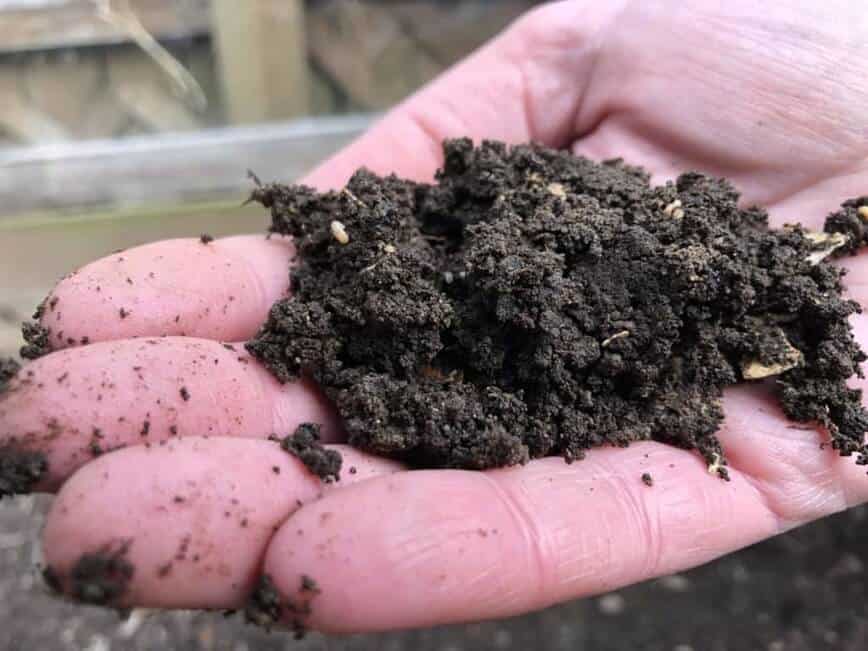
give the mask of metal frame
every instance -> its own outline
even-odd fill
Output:
[[[24,214],[50,211],[64,213],[138,205],[222,199],[245,195],[251,187],[245,171],[252,169],[264,180],[290,181],[297,178],[362,133],[373,121],[371,114],[306,119],[249,127],[230,127],[186,133],[170,133],[124,139],[0,149],[0,221]]]

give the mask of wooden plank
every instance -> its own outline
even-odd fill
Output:
[[[19,93],[25,97],[27,104],[51,117],[66,127],[72,137],[76,137],[77,127],[88,113],[92,100],[104,91],[104,68],[101,58],[90,53],[71,52],[64,56],[38,55],[23,57],[18,61],[4,61],[0,68],[0,74],[13,74],[19,79]]]
[[[52,2],[13,3],[5,8],[0,4],[0,53],[6,53],[77,46],[129,42],[129,36],[124,30],[100,18],[93,0],[56,0]],[[209,0],[190,0],[180,3],[175,0],[130,0],[130,6],[146,29],[158,39],[187,38],[196,35],[209,33],[210,25]]]
[[[404,0],[390,4],[390,10],[401,23],[437,61],[444,65],[451,65],[471,52],[497,34],[527,10],[540,3],[539,0],[499,0],[495,3],[488,0],[466,0],[455,3],[441,3],[417,0]]]
[[[403,27],[395,14],[391,3],[382,4],[333,1],[316,3],[310,10],[307,21],[311,57],[329,74],[356,105],[364,109],[385,109],[400,100],[437,75],[444,68]]]
[[[371,116],[360,115],[311,119],[254,127],[236,127],[181,134],[172,134],[46,146],[0,149],[0,225],[24,214],[47,211],[61,216],[70,211],[132,205],[225,199],[241,201],[249,194],[251,183],[245,172],[252,168],[264,180],[290,181],[297,178],[356,137],[371,123]]]
[[[189,130],[199,127],[200,120],[188,104],[180,97],[164,69],[157,65],[155,61],[138,50],[130,48],[128,52],[114,54],[107,61],[109,89],[118,103],[121,113],[134,119],[148,131],[170,131]]]
[[[213,0],[213,29],[219,57],[225,98],[232,123],[251,123],[305,115],[309,113],[310,85],[304,31],[304,3],[300,0],[249,0],[241,3],[236,0]]]
[[[0,97],[4,98],[0,106],[0,132],[7,134],[14,140],[23,143],[47,143],[62,142],[70,139],[70,135],[63,125],[54,118],[25,100],[21,92],[19,80],[13,69],[8,67],[0,70]]]

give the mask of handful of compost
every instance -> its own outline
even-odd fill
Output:
[[[283,382],[307,375],[317,381],[342,415],[351,445],[419,467],[488,468],[523,463],[532,458],[561,454],[570,462],[592,447],[652,439],[701,452],[712,471],[726,478],[726,459],[716,434],[724,417],[720,402],[725,387],[747,381],[772,380],[786,416],[826,428],[832,447],[868,464],[868,450],[863,441],[868,422],[859,391],[845,385],[866,357],[855,342],[847,319],[861,308],[842,296],[841,272],[827,258],[856,251],[868,234],[868,197],[848,201],[826,221],[826,233],[810,233],[798,225],[771,231],[763,209],[738,207],[738,193],[725,181],[690,172],[663,186],[651,186],[647,172],[615,160],[601,163],[540,147],[485,142],[477,148],[466,138],[445,143],[445,164],[432,185],[358,171],[344,190],[319,194],[306,186],[259,185],[251,197],[271,210],[271,232],[295,236],[299,257],[291,272],[292,296],[277,303],[248,349]]]

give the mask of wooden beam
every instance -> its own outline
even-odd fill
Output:
[[[310,86],[304,27],[304,2],[300,0],[213,0],[213,30],[220,62],[222,80],[229,117],[233,123],[249,123],[300,116],[309,113]]]
[[[364,109],[384,109],[399,101],[436,76],[444,68],[404,28],[395,13],[393,4],[345,2],[335,1],[314,4],[310,10],[307,19],[311,57],[338,85],[356,105]]]
[[[4,98],[0,106],[0,133],[8,134],[15,140],[25,144],[40,144],[62,142],[69,140],[71,136],[61,123],[51,116],[32,104],[25,101],[22,95],[20,85],[14,70],[6,68],[0,70],[0,97]]]
[[[78,46],[121,43],[130,41],[129,35],[122,29],[102,19],[98,14],[96,6],[92,0],[54,0],[43,2],[13,3],[5,8],[0,3],[0,53],[7,53]],[[187,38],[194,35],[207,34],[210,28],[209,0],[192,0],[182,3],[172,0],[130,0],[130,7],[145,28],[157,39]]]

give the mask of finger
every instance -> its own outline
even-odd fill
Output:
[[[322,423],[325,440],[337,440],[340,428],[332,409],[314,387],[307,382],[281,385],[240,346],[225,347],[217,342],[187,338],[162,338],[107,342],[59,352],[40,358],[25,368],[0,401],[0,454],[36,450],[47,455],[48,474],[37,489],[52,489],[83,464],[102,453],[123,446],[147,442],[153,444],[171,438],[187,436],[231,436],[264,438],[272,434],[287,436],[302,422]]]
[[[758,488],[768,508],[774,512],[784,528],[789,528],[868,501],[868,480],[864,467],[856,464],[853,457],[842,457],[828,445],[829,435],[816,425],[788,421],[782,410],[772,385],[735,386],[727,392],[724,406],[726,418],[720,434],[729,462]],[[851,320],[857,341],[868,342],[868,315],[855,315]],[[855,377],[847,384],[865,391],[868,387],[868,379]]]
[[[197,239],[170,240],[133,248],[93,262],[62,280],[47,299],[41,323],[51,330],[50,344],[55,349],[92,342],[146,336],[181,335],[227,341],[240,341],[250,338],[265,319],[272,304],[287,293],[290,261],[295,252],[290,241],[278,237],[267,239],[263,236],[240,236],[203,243]]]
[[[396,464],[340,446],[344,461],[340,483],[323,484],[274,442],[195,437],[149,448],[138,445],[89,463],[63,487],[51,508],[44,531],[45,559],[67,593],[81,596],[85,581],[73,577],[73,570],[84,555],[106,550],[109,555],[125,545],[129,548],[123,559],[134,571],[120,598],[110,600],[112,605],[166,608],[237,608],[244,603],[261,571],[262,556],[274,531],[304,503],[349,484],[399,470]],[[298,544],[304,543],[305,532],[294,532]],[[99,575],[89,579],[98,583]]]
[[[829,438],[817,429],[786,420],[770,387],[757,386],[728,389],[724,402],[725,421],[719,435],[729,460],[731,483],[710,475],[697,454],[654,443],[639,443],[625,450],[597,449],[571,467],[556,459],[536,460],[524,468],[483,473],[421,472],[375,480],[354,490],[352,496],[332,495],[299,511],[275,537],[266,556],[265,569],[288,600],[294,596],[302,573],[315,577],[322,589],[310,625],[336,632],[381,630],[515,615],[567,599],[594,594],[697,565],[790,528],[868,500],[865,469],[821,444]],[[291,548],[291,526],[316,532],[305,548]],[[854,330],[861,341],[868,337],[868,317],[855,317]],[[408,596],[396,607],[383,588]],[[354,511],[367,513],[364,521],[348,517]],[[651,474],[651,488],[641,481],[645,472]],[[864,389],[868,382],[856,379],[853,384]],[[365,548],[364,558],[352,551]]]
[[[295,597],[302,573],[314,577],[322,591],[314,604],[310,626],[330,632],[361,632],[506,617],[700,564],[778,532],[778,521],[757,496],[757,488],[736,473],[728,484],[710,475],[698,456],[656,443],[641,443],[624,450],[602,449],[591,451],[586,459],[568,466],[562,459],[540,459],[523,467],[484,473],[452,471],[421,471],[373,479],[345,493],[333,493],[299,510],[277,533],[266,554],[264,567],[286,599]],[[294,531],[305,530],[305,545],[299,546]],[[647,487],[640,476],[651,472],[654,487]]]
[[[497,38],[394,109],[357,141],[316,169],[305,181],[317,187],[328,188],[342,186],[354,171],[362,166],[383,174],[394,172],[418,180],[429,180],[441,162],[441,142],[446,138],[472,135],[479,139],[495,139],[511,143],[534,141],[557,147],[565,146],[575,135],[576,115],[593,70],[594,55],[600,44],[600,34],[618,13],[620,3],[596,3],[587,0],[580,2],[555,2],[530,12]]]

